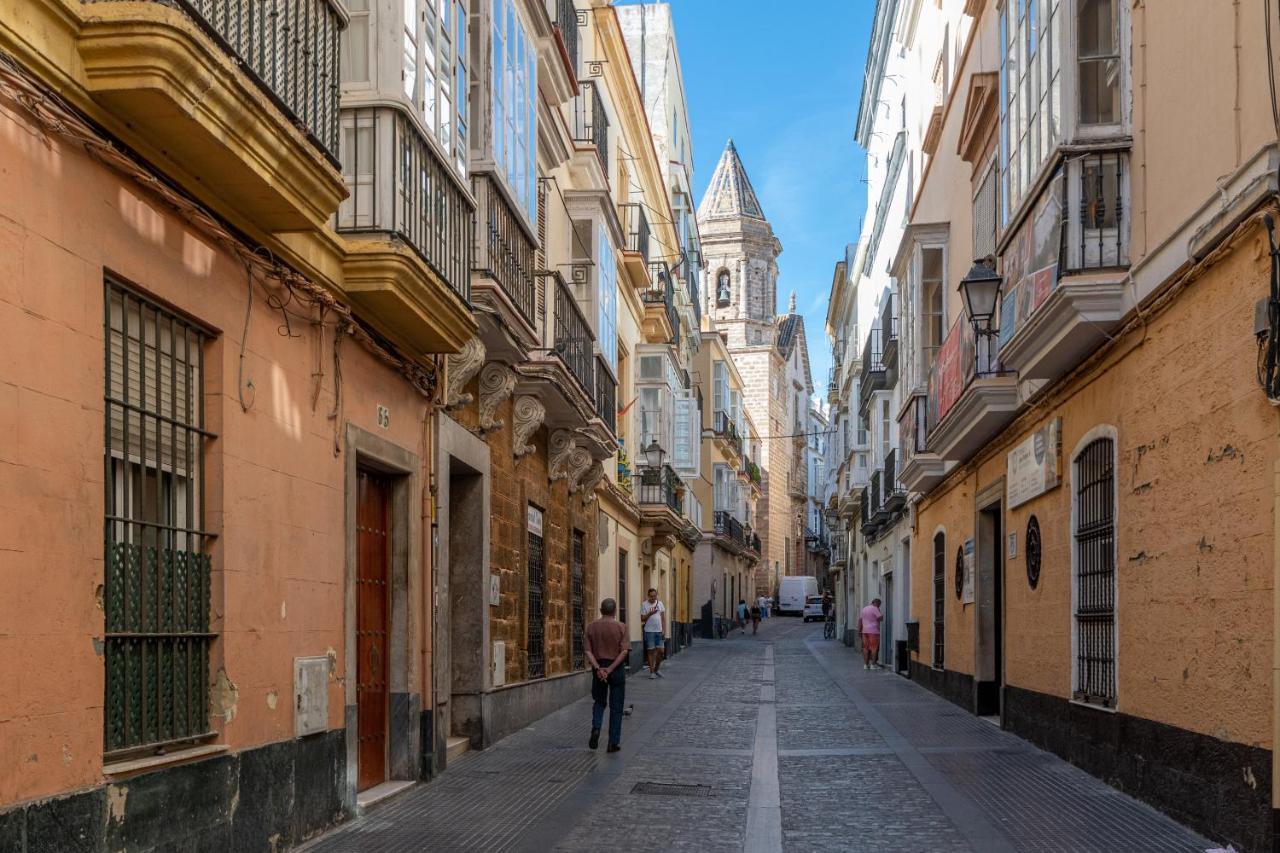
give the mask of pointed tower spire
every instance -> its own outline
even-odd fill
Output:
[[[764,216],[758,199],[744,168],[732,139],[730,138],[714,172],[698,211],[699,220],[723,218],[747,217],[764,220]]]
[[[788,314],[795,314],[797,310],[797,303],[795,290],[790,292]]]

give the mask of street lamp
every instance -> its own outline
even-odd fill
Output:
[[[979,336],[993,336],[992,324],[1003,280],[994,270],[994,258],[989,257],[976,260],[970,271],[960,282],[959,288],[964,298],[975,333]]]
[[[643,452],[647,466],[648,467],[655,470],[661,468],[665,452],[654,438],[649,445],[643,448]]]

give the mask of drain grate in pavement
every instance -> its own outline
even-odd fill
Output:
[[[713,796],[711,786],[695,784],[681,784],[646,782],[639,782],[632,788],[631,793],[636,794],[664,796],[705,798]]]

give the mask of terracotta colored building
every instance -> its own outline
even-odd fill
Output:
[[[918,151],[909,219],[893,264],[899,477],[908,494],[909,538],[898,553],[910,582],[904,668],[921,683],[1239,850],[1273,847],[1275,695],[1275,340],[1274,286],[1277,146],[1266,71],[1251,77],[1239,69],[1267,67],[1266,31],[1240,22],[1263,20],[1263,4],[1082,2],[930,4],[879,2],[885,49],[906,57],[904,130]],[[999,303],[983,298],[983,279],[1000,283]]]

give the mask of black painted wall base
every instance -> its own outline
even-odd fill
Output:
[[[910,665],[910,677],[925,687],[946,699],[970,711],[974,710],[974,681],[971,675],[948,670],[938,670],[913,658]]]
[[[419,780],[424,781],[429,781],[435,777],[437,770],[435,743],[435,735],[433,725],[433,709],[425,709],[420,712],[420,743],[422,747],[420,754]]]
[[[0,813],[0,851],[7,853],[100,853],[122,851],[179,850],[192,853],[255,853],[283,849],[303,842],[349,817],[343,796],[346,771],[345,731],[337,730],[167,768],[73,794],[29,803]],[[126,790],[120,817],[108,812],[108,787]]]
[[[1240,851],[1271,851],[1279,838],[1273,826],[1271,802],[1271,751],[1235,743],[1122,713],[1112,713],[1084,707],[1061,698],[1009,686],[1005,690],[1005,728],[1087,771],[1109,784],[1164,811],[1178,821]]]

